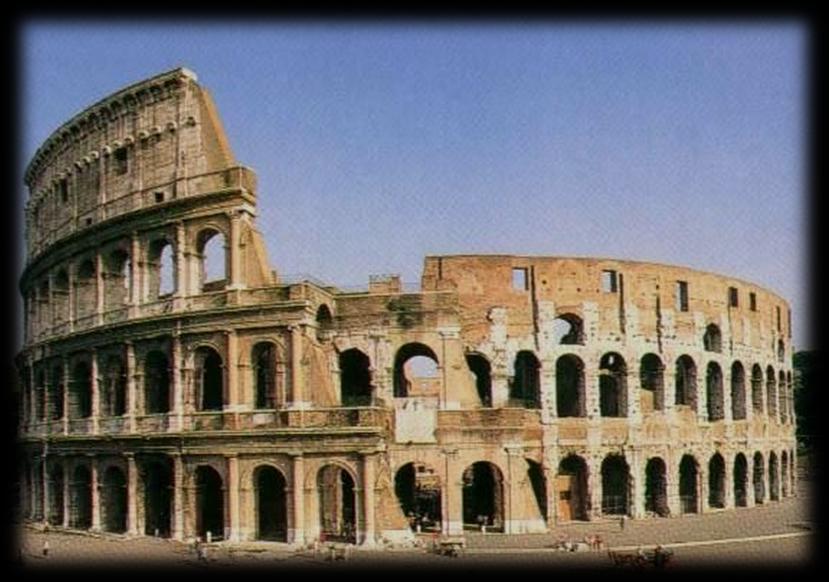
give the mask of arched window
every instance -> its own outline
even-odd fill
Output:
[[[627,385],[626,380],[627,370],[625,361],[619,354],[611,352],[603,355],[600,361],[599,372],[600,406],[600,414],[604,417],[627,417]]]
[[[630,478],[628,465],[624,457],[620,455],[608,455],[603,461],[601,466],[602,488],[602,514],[607,515],[627,515],[629,511],[629,500]]]
[[[51,418],[54,420],[63,418],[65,413],[64,404],[64,371],[62,365],[56,365],[52,367],[50,390]]]
[[[763,373],[761,367],[756,364],[752,368],[751,384],[752,392],[752,406],[755,414],[761,414],[764,412],[763,407]]]
[[[126,413],[126,371],[122,358],[118,356],[112,355],[107,360],[105,368],[103,392],[103,411],[105,416],[120,416]]]
[[[96,294],[96,271],[94,262],[90,259],[86,259],[80,263],[77,269],[75,284],[75,319],[81,319],[93,315],[95,311],[97,303]]]
[[[692,358],[686,355],[682,355],[676,360],[675,371],[675,404],[681,406],[688,406],[696,411],[696,366]]]
[[[785,358],[785,346],[784,342],[781,338],[777,343],[777,358],[778,362],[783,363]]]
[[[55,276],[52,289],[55,306],[53,312],[55,320],[55,324],[60,324],[68,321],[69,317],[69,279],[66,269],[60,269]]]
[[[774,369],[768,365],[766,373],[767,377],[766,381],[767,399],[767,414],[769,418],[774,419],[777,414],[777,389],[775,373]]]
[[[466,361],[470,372],[474,375],[476,388],[482,406],[487,407],[492,407],[491,374],[491,365],[485,356],[476,353],[466,354]]]
[[[652,411],[660,411],[664,409],[664,367],[660,358],[656,354],[649,353],[642,357],[640,364],[640,381],[642,390],[640,394],[640,410],[645,413]]]
[[[394,397],[407,397],[411,395],[439,395],[441,386],[441,380],[438,370],[438,359],[433,350],[424,344],[418,343],[409,343],[401,347],[396,354],[394,370]]]
[[[557,417],[586,417],[586,405],[584,371],[584,365],[581,359],[574,355],[568,354],[560,357],[556,362],[556,399]]]
[[[536,356],[531,352],[525,350],[517,353],[514,366],[514,374],[510,388],[510,399],[514,401],[513,405],[526,408],[541,408],[540,385],[540,364]]]
[[[175,260],[172,243],[163,238],[152,241],[148,248],[148,257],[146,273],[148,280],[148,300],[153,301],[171,294],[175,291],[176,286],[175,271]]]
[[[91,370],[89,366],[84,360],[75,364],[72,376],[70,395],[70,418],[88,418],[91,414]]]
[[[277,378],[276,346],[270,342],[259,342],[253,348],[251,357],[254,381],[255,403],[256,409],[271,409],[276,408]]]
[[[556,343],[563,345],[584,344],[584,338],[583,321],[579,316],[571,313],[564,313],[555,318],[553,322],[553,330]]]
[[[170,409],[170,381],[171,371],[167,355],[159,351],[151,351],[147,356],[145,362],[145,383],[144,392],[145,410],[146,414],[167,413]]]
[[[745,372],[743,366],[739,361],[735,361],[732,365],[731,372],[731,388],[732,410],[732,420],[744,420],[746,417],[746,401],[745,378]]]
[[[708,351],[720,353],[722,350],[722,337],[720,329],[717,325],[712,323],[707,326],[703,339],[704,349]]]
[[[323,341],[329,338],[333,327],[333,318],[330,310],[328,306],[323,304],[318,307],[316,316],[317,330],[316,334],[318,341]]]
[[[199,258],[199,292],[204,292],[218,290],[224,287],[227,276],[227,263],[225,239],[224,234],[215,229],[209,228],[200,232],[197,237],[197,251]]]
[[[346,406],[370,406],[372,399],[372,391],[370,365],[369,357],[356,348],[352,348],[339,354],[339,361],[341,388],[341,405]]]
[[[129,301],[130,274],[129,263],[129,254],[125,251],[121,249],[117,249],[106,255],[104,262],[104,298],[105,310],[112,310],[121,307]]]
[[[724,419],[724,401],[722,372],[719,366],[716,362],[710,362],[707,367],[706,380],[707,409],[709,421],[718,421]]]
[[[210,347],[203,346],[196,349],[195,356],[198,402],[199,409],[203,411],[216,410],[222,410],[224,397],[224,384],[222,360],[218,353]]]

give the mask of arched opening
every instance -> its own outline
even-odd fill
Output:
[[[746,419],[746,401],[745,378],[745,372],[743,366],[739,361],[735,361],[732,365],[731,370],[731,388],[732,420],[742,420]]]
[[[85,259],[78,266],[74,283],[75,287],[74,300],[74,316],[76,320],[82,320],[95,314],[96,307],[97,303],[96,298],[96,270],[94,262],[90,259]]]
[[[784,342],[781,338],[777,343],[777,359],[779,363],[783,363],[785,358],[785,346]]]
[[[168,296],[174,292],[176,287],[175,270],[175,258],[172,244],[164,238],[152,241],[148,247],[148,259],[146,267],[146,273],[148,289],[148,300],[153,301]]]
[[[280,471],[270,466],[259,466],[254,473],[254,487],[255,493],[257,522],[256,539],[263,540],[287,542],[287,519],[286,480]]]
[[[321,304],[318,309],[316,315],[316,320],[317,326],[316,335],[318,341],[323,341],[329,338],[330,334],[333,329],[333,318],[330,310],[328,306],[324,304]]]
[[[196,250],[198,254],[199,276],[199,292],[206,292],[218,290],[224,287],[226,280],[226,265],[225,238],[222,232],[215,229],[206,229],[198,233]]]
[[[762,453],[758,452],[754,455],[753,470],[753,483],[755,500],[755,504],[762,504],[765,500],[765,478],[764,461]]]
[[[707,326],[703,338],[704,350],[707,351],[719,353],[722,351],[722,335],[720,329],[717,325],[712,323]]]
[[[699,509],[698,500],[698,465],[693,456],[685,454],[682,458],[680,464],[679,486],[680,510],[682,514],[694,513],[698,513]]]
[[[276,409],[277,385],[277,357],[276,346],[270,342],[259,342],[253,346],[251,357],[254,383],[255,409]]]
[[[196,534],[205,540],[209,531],[213,540],[222,539],[224,535],[224,495],[222,478],[216,470],[208,466],[198,466],[195,472],[196,490]]]
[[[627,417],[627,387],[626,383],[627,369],[624,359],[618,354],[612,352],[603,355],[600,361],[599,372],[600,406],[600,416],[605,417]]]
[[[492,406],[491,371],[491,367],[489,362],[485,356],[476,353],[466,354],[467,366],[474,376],[476,388],[482,406],[488,408]]]
[[[675,370],[675,404],[678,406],[687,406],[696,411],[697,402],[696,383],[696,366],[692,358],[687,355],[683,355],[676,359]]]
[[[724,416],[724,401],[722,372],[719,365],[715,362],[709,362],[706,375],[706,388],[707,404],[708,420],[713,422],[723,420]]]
[[[130,283],[129,255],[124,249],[116,249],[105,256],[104,265],[105,269],[103,274],[104,282],[104,306],[105,311],[119,308],[124,306],[129,301]]]
[[[751,384],[752,392],[752,404],[753,412],[758,415],[763,414],[763,374],[759,365],[755,364],[752,368]]]
[[[491,463],[481,461],[473,464],[466,468],[463,473],[463,516],[464,528],[477,529],[485,525],[489,531],[503,531],[504,523],[504,500],[503,477],[499,468]]]
[[[32,516],[35,521],[41,521],[43,517],[44,504],[43,503],[44,495],[43,484],[43,464],[39,461],[35,461],[32,468],[33,485],[33,489],[31,489],[34,506],[33,509]]]
[[[411,527],[416,531],[441,531],[441,481],[439,476],[432,467],[421,463],[408,463],[399,468],[395,476],[395,492],[402,511],[407,518]]]
[[[77,529],[90,529],[92,521],[92,497],[91,474],[88,467],[82,465],[77,467],[73,473],[73,478],[70,489],[71,493],[70,504],[70,527]]]
[[[584,372],[584,365],[581,359],[574,355],[568,354],[560,357],[556,362],[556,411],[558,417],[586,417],[586,402]]]
[[[658,457],[649,458],[646,468],[645,495],[645,510],[660,517],[668,517],[669,511],[667,493],[667,470],[665,462]]]
[[[356,348],[352,348],[339,354],[339,361],[341,388],[341,405],[346,406],[370,406],[372,402],[372,391],[370,365],[368,356]]]
[[[642,413],[647,413],[653,411],[660,411],[664,409],[664,366],[660,358],[656,354],[649,353],[642,357],[640,364],[640,381],[641,385],[640,400],[640,409]]]
[[[49,396],[49,400],[51,408],[51,419],[55,420],[63,418],[65,413],[64,404],[64,373],[62,365],[55,365],[52,369]]]
[[[101,490],[100,504],[103,529],[108,532],[122,533],[127,531],[127,483],[123,471],[116,467],[109,467],[103,474]]]
[[[781,489],[782,497],[786,497],[790,496],[789,482],[788,457],[787,452],[783,451],[781,454]]]
[[[527,463],[527,479],[531,485],[537,507],[541,516],[546,523],[548,517],[547,506],[546,479],[541,464],[530,459],[525,459]]]
[[[143,474],[144,506],[144,530],[146,535],[162,537],[169,537],[171,533],[171,522],[173,495],[174,479],[173,469],[169,460],[151,460],[145,465]]]
[[[54,303],[53,315],[55,319],[55,324],[59,325],[68,321],[69,317],[69,280],[67,271],[61,268],[57,273],[53,281],[52,291]]]
[[[708,492],[708,505],[712,508],[725,508],[725,493],[726,489],[725,472],[725,463],[723,458],[719,453],[715,453],[709,461],[708,476],[709,491]]]
[[[320,469],[317,480],[319,503],[321,535],[327,541],[340,541],[352,544],[356,543],[356,530],[357,526],[355,484],[354,479],[347,470],[335,465],[328,465]]]
[[[564,313],[555,318],[552,325],[555,343],[562,345],[583,345],[584,341],[583,320],[578,316],[571,313]]]
[[[748,504],[748,467],[746,459],[742,453],[738,453],[735,457],[734,466],[734,490],[735,506],[740,507],[746,507]]]
[[[540,397],[540,363],[535,355],[531,352],[522,349],[516,356],[514,367],[514,374],[511,379],[510,390],[510,406],[528,408],[540,408],[541,404]]]
[[[56,465],[50,468],[48,475],[48,491],[49,503],[48,522],[53,525],[62,525],[64,518],[64,470],[62,465]]]
[[[775,373],[773,368],[769,366],[766,373],[767,375],[766,383],[767,395],[767,412],[768,418],[773,419],[777,416],[777,393]]]
[[[206,411],[223,409],[224,391],[223,367],[221,358],[215,349],[205,346],[198,347],[194,353],[197,383],[197,401],[199,405],[199,410]]]
[[[45,373],[42,369],[36,373],[35,380],[35,406],[34,417],[41,422],[46,420],[46,396]]]
[[[126,372],[123,360],[120,356],[112,355],[107,359],[105,367],[103,387],[103,414],[106,416],[123,416],[126,412]]]
[[[628,465],[624,457],[620,455],[608,455],[603,461],[601,466],[602,486],[602,514],[607,515],[627,515],[629,498],[630,478]]]
[[[786,376],[782,369],[779,373],[778,379],[779,419],[780,423],[785,424],[787,420],[788,400],[788,392],[786,384]]]
[[[147,354],[145,362],[145,383],[144,390],[145,410],[146,414],[167,413],[170,409],[170,381],[171,371],[166,354],[160,351],[152,351]]]
[[[440,391],[440,379],[438,359],[432,349],[422,343],[409,343],[401,347],[395,356],[394,373],[394,397],[406,397],[416,395],[438,395]]]
[[[788,416],[790,423],[794,423],[795,419],[794,403],[794,399],[792,377],[792,373],[788,371],[787,376],[787,383],[788,405]]]
[[[770,501],[779,501],[779,474],[778,459],[776,453],[772,451],[769,455],[769,497]]]
[[[91,416],[91,371],[87,362],[82,361],[76,363],[73,369],[72,380],[70,386],[70,391],[69,395],[70,399],[69,406],[70,418],[87,418]]]
[[[560,461],[556,478],[556,487],[558,494],[557,516],[559,521],[588,520],[589,499],[587,486],[588,482],[588,471],[586,463],[580,456],[570,455]]]

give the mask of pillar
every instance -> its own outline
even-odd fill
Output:
[[[294,453],[292,456],[292,491],[293,513],[293,527],[289,538],[290,542],[296,545],[301,545],[305,543],[305,536],[304,527],[305,523],[304,506],[304,459],[301,453]]]
[[[243,403],[241,398],[239,382],[238,365],[238,336],[234,330],[230,330],[226,332],[226,340],[227,350],[226,367],[227,373],[226,377],[227,383],[227,401],[225,407],[226,410],[237,411]]]
[[[304,397],[304,393],[302,367],[302,328],[298,325],[294,325],[290,327],[291,339],[291,383],[292,407],[297,408],[305,408],[307,404]]]
[[[640,386],[641,382],[638,368],[640,363],[633,361],[627,364],[628,370],[625,376],[626,388],[626,414],[629,425],[636,425],[641,423],[641,417]]]
[[[127,533],[130,535],[138,535],[137,509],[137,498],[138,494],[137,477],[137,469],[135,459],[133,453],[125,453],[127,464]]]
[[[98,360],[98,353],[96,348],[92,348],[91,353],[91,407],[92,429],[92,434],[98,434],[99,430],[100,410],[100,386]]]
[[[47,459],[48,454],[46,449],[46,445],[41,456],[42,470],[41,474],[42,480],[42,489],[43,493],[42,497],[43,517],[43,522],[48,524],[49,518],[49,511],[50,507],[49,500],[49,495]]]
[[[361,546],[370,547],[376,545],[375,534],[376,529],[375,516],[375,464],[376,454],[372,452],[362,454],[363,492],[364,526],[364,533]]]
[[[735,503],[733,473],[734,457],[724,454],[723,453],[724,463],[724,480],[725,492],[724,499],[725,509],[734,509]]]
[[[442,533],[446,535],[459,535],[463,534],[462,497],[461,482],[459,477],[455,478],[457,471],[455,465],[458,455],[458,449],[443,449],[444,461],[444,475],[441,483],[442,487],[441,495],[442,503]]]
[[[557,416],[557,390],[555,366],[555,358],[545,358],[541,361],[540,380],[541,406],[541,415],[543,423],[548,423]]]
[[[588,485],[590,505],[589,518],[596,519],[602,517],[602,480],[601,469],[602,457],[590,456],[586,461],[588,465]]]
[[[492,408],[503,408],[507,405],[509,397],[508,377],[509,377],[507,368],[500,364],[493,363],[491,374]]]
[[[137,397],[136,384],[136,373],[135,350],[134,345],[130,340],[125,343],[125,362],[126,384],[126,399],[127,421],[127,431],[133,434],[136,430]]]
[[[630,452],[629,460],[629,466],[630,476],[632,480],[631,494],[633,498],[629,504],[631,511],[631,516],[635,519],[639,519],[645,517],[645,473],[643,465],[643,452],[639,450],[634,450]]]
[[[181,453],[175,452],[171,454],[173,460],[174,478],[173,519],[171,535],[173,539],[180,541],[184,539],[184,482],[183,478],[184,466]]]
[[[63,393],[64,411],[62,419],[63,423],[63,435],[69,435],[69,412],[70,408],[69,399],[70,367],[69,358],[65,355],[62,356],[63,378],[64,378],[63,385]]]
[[[70,485],[70,475],[65,457],[61,457],[61,463],[63,474],[63,521],[62,526],[68,529],[70,522],[70,496],[71,492]]]
[[[173,405],[172,410],[175,420],[175,426],[169,427],[173,430],[184,430],[183,422],[184,408],[184,386],[182,381],[181,340],[177,334],[172,337],[171,346],[171,369],[173,396]]]
[[[70,332],[74,330],[75,318],[75,292],[74,269],[74,263],[68,263],[67,268],[68,303],[68,324]]]
[[[98,475],[98,463],[96,458],[90,456],[91,460],[90,464],[91,484],[91,502],[92,516],[91,531],[101,531],[100,487]]]
[[[99,326],[104,322],[104,290],[103,267],[103,260],[100,252],[95,254],[96,304],[96,308],[95,312],[96,316],[96,321]]]
[[[507,489],[504,496],[505,505],[504,510],[504,533],[522,533],[522,529],[523,516],[519,514],[522,506],[521,501],[521,493],[519,484],[522,480],[522,471],[523,467],[518,463],[521,461],[522,447],[508,446],[505,449],[507,461],[507,473],[504,485]]]
[[[229,241],[227,242],[226,255],[228,258],[228,289],[232,290],[244,288],[241,278],[240,234],[241,230],[241,211],[230,211],[228,215],[230,226]]]
[[[186,234],[183,222],[177,222],[175,228],[175,247],[174,251],[175,261],[175,289],[173,294],[175,298],[180,298],[185,297],[189,294],[187,290],[186,265],[185,257],[186,251]]]
[[[238,542],[241,538],[240,534],[241,530],[240,525],[240,488],[238,464],[238,454],[226,454],[228,480],[227,485],[229,512],[229,534],[226,534],[226,538],[233,542]]]
[[[131,235],[130,260],[130,316],[134,317],[138,315],[138,309],[141,302],[141,294],[142,268],[141,251],[139,237],[137,232],[133,231]]]

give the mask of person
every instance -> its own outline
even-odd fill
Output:
[[[620,530],[624,532],[626,520],[626,515],[622,515],[620,518]]]
[[[48,539],[44,541],[43,547],[42,549],[42,553],[44,558],[48,557],[49,551],[50,549]]]

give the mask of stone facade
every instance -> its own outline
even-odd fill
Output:
[[[795,471],[790,312],[784,299],[749,282],[681,267],[610,259],[479,255],[426,257],[419,292],[404,290],[397,276],[372,276],[365,292],[346,291],[311,280],[283,281],[269,264],[256,218],[256,180],[253,171],[236,163],[209,95],[186,69],[177,69],[125,88],[69,120],[41,146],[24,175],[30,194],[26,209],[27,263],[19,285],[25,301],[25,344],[16,361],[23,387],[21,439],[25,459],[20,480],[26,517],[67,527],[179,538],[268,539],[304,544],[324,537],[371,545],[383,539],[407,539],[415,529],[453,533],[480,526],[508,533],[547,531],[563,521],[625,515],[639,519],[748,506],[793,494]],[[219,276],[210,276],[209,248],[219,250]],[[416,370],[415,360],[432,367],[425,375]]]

